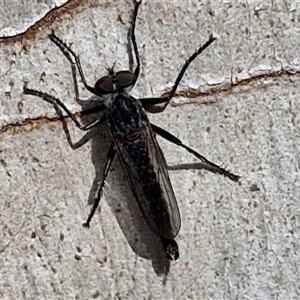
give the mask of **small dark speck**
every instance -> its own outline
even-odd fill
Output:
[[[35,239],[33,238],[36,238],[36,233],[34,232],[32,232],[31,237],[31,238]]]
[[[42,224],[44,225],[41,225],[41,229],[44,231],[45,230],[47,225],[46,224]]]
[[[34,156],[33,158],[32,156],[32,160],[35,162],[39,163],[40,162],[38,158]]]
[[[215,16],[215,12],[211,9],[209,9],[208,12],[211,17],[214,17]]]
[[[62,232],[60,235],[60,241],[63,241],[64,239],[64,234]]]
[[[57,273],[57,270],[53,267],[51,267],[51,271],[55,274]]]
[[[37,251],[37,256],[40,258],[43,256],[38,252]]]
[[[7,99],[11,99],[11,95],[10,91],[6,91],[5,94],[5,95]]]
[[[118,23],[119,21],[122,25],[126,25],[125,24],[120,14],[119,14],[117,18]]]
[[[79,253],[83,251],[82,250],[78,245],[76,248]]]
[[[22,49],[25,53],[26,54],[28,50],[28,46],[24,44],[22,45]]]
[[[101,267],[105,266],[104,265],[104,261],[98,259],[97,262],[100,266]]]
[[[23,112],[23,108],[24,106],[22,101],[19,101],[17,104],[17,106],[20,114],[21,113]]]
[[[2,167],[7,167],[7,164],[5,160],[1,158],[0,161],[0,163],[4,166]]]
[[[92,295],[92,299],[93,297],[94,299],[99,297],[100,294],[99,291],[97,291]]]
[[[76,254],[77,255],[74,255],[75,260],[80,261],[81,260],[81,256],[80,256]]]
[[[206,130],[209,134],[211,130],[211,128],[209,127],[207,127]]]
[[[260,191],[260,190],[256,183],[255,183],[251,185],[249,189],[252,193],[253,192]]]
[[[40,82],[44,82],[44,78],[46,75],[45,71],[44,73],[43,71],[42,74],[40,76]]]
[[[163,23],[162,19],[158,19],[157,22],[158,24],[163,25]]]

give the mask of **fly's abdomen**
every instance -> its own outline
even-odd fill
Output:
[[[155,234],[164,239],[173,239],[177,234],[179,229],[173,227],[173,223],[172,208],[171,210],[166,198],[164,187],[160,177],[159,170],[155,168],[149,152],[151,149],[146,148],[146,143],[140,135],[137,139],[126,141],[123,145],[126,152],[129,156],[126,164],[131,166],[131,177],[136,179],[134,183],[135,187],[131,189],[135,195],[135,197],[138,201],[139,206],[148,225]]]

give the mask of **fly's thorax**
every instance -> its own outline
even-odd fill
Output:
[[[126,93],[118,93],[111,102],[109,106],[108,121],[110,127],[112,131],[123,136],[131,136],[139,133],[142,127],[142,121],[145,113],[140,103],[135,99],[131,97]]]

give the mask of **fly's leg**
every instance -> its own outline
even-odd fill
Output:
[[[132,16],[131,27],[130,31],[131,39],[133,47],[137,65],[134,72],[136,78],[136,82],[139,76],[140,70],[140,59],[137,45],[135,36],[135,32],[136,20],[138,13],[139,7],[142,2],[141,0],[139,1],[134,1],[134,8]]]
[[[87,84],[81,65],[80,59],[72,49],[68,46],[58,37],[52,32],[49,36],[50,40],[57,46],[58,46],[70,63],[71,65],[74,84],[76,101],[78,102],[79,98],[77,81],[76,72],[76,66],[77,68],[81,79],[86,89],[92,93],[95,94],[95,89],[91,86]]]
[[[175,93],[182,78],[189,66],[196,58],[199,55],[216,40],[216,36],[214,38],[212,34],[209,37],[208,41],[204,44],[190,56],[183,66],[176,79],[172,89],[168,94],[167,96],[156,98],[146,98],[140,99],[141,102],[144,108],[150,112],[156,113],[159,112],[163,111],[166,107],[175,94]],[[161,104],[164,103],[166,104],[162,106],[164,107],[156,108],[152,108],[152,106],[157,104]]]
[[[94,121],[88,124],[83,124],[78,121],[75,117],[61,101],[53,96],[43,92],[32,89],[27,88],[26,83],[23,88],[23,92],[24,94],[28,94],[39,97],[46,101],[46,102],[50,103],[55,106],[56,109],[59,108],[65,111],[67,114],[75,124],[80,130],[85,131],[89,130],[94,127],[106,121],[106,117],[105,115],[101,118],[97,119]]]
[[[237,182],[239,180],[240,176],[234,174],[217,165],[210,161],[200,154],[194,150],[184,144],[177,138],[173,135],[165,130],[153,124],[151,124],[151,126],[154,132],[169,141],[181,147],[182,147],[199,159],[204,163],[212,167],[218,173],[227,177],[233,181]]]
[[[62,113],[62,111],[56,103],[53,103],[53,105],[55,109],[58,116],[62,123],[63,129],[64,132],[69,145],[74,150],[78,149],[91,139],[91,134],[92,132],[90,131],[83,136],[80,140],[75,143],[72,141],[70,133],[68,128],[67,123]]]
[[[110,168],[116,153],[116,151],[114,148],[114,143],[112,143],[108,152],[107,155],[106,163],[105,164],[101,182],[100,183],[98,188],[96,198],[95,196],[95,201],[92,208],[87,220],[86,223],[83,224],[83,226],[88,228],[90,227],[90,223],[100,202],[100,200],[103,194],[103,190],[105,185],[105,181],[108,175],[109,171]]]
[[[73,79],[75,96],[75,100],[78,104],[81,102],[79,98],[78,86],[76,72],[76,65],[77,67],[81,78],[85,86],[90,92],[94,93],[94,88],[90,87],[86,82],[81,66],[80,60],[78,56],[59,38],[52,32],[49,36],[50,40],[56,45],[57,45],[71,64],[72,75]],[[54,105],[56,111],[62,120],[62,114],[57,110],[61,109],[66,112],[68,116],[69,116],[79,129],[86,131],[94,127],[99,124],[103,123],[106,119],[105,115],[101,118],[96,120],[89,124],[84,125],[78,121],[75,117],[67,108],[61,101],[53,96],[43,92],[32,89],[27,88],[27,83],[25,83],[23,90],[24,94],[29,94],[40,97],[44,100]],[[105,105],[101,105],[97,108],[100,112],[105,109]],[[89,110],[81,112],[81,116],[89,112]],[[71,55],[75,58],[75,63],[72,58]],[[64,123],[64,129],[66,133],[65,127],[66,127]],[[73,149],[72,142],[71,145]]]
[[[57,45],[64,54],[70,63],[71,64],[71,68],[73,80],[75,96],[75,100],[78,104],[79,102],[79,95],[77,78],[76,71],[76,65],[73,61],[68,52],[63,48],[62,48],[57,44],[56,39],[59,41],[61,41],[63,43],[59,38],[55,36],[53,32],[51,33],[53,34],[49,35],[50,40]]]

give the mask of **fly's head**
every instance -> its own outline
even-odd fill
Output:
[[[117,95],[124,94],[122,95],[127,95],[135,83],[136,81],[136,77],[133,72],[127,71],[121,71],[115,72],[114,69],[114,64],[112,67],[107,69],[109,74],[101,78],[96,82],[94,87],[97,95],[105,99],[104,104],[109,108]]]
[[[107,69],[108,75],[101,78],[96,82],[94,87],[95,93],[103,99],[104,99],[104,104],[108,110],[108,124],[112,131],[123,136],[131,136],[136,135],[139,130],[141,129],[142,125],[143,110],[140,104],[134,98],[129,95],[129,92],[135,83],[136,82],[136,78],[135,74],[129,71],[122,71],[114,72],[114,64],[113,67]]]

